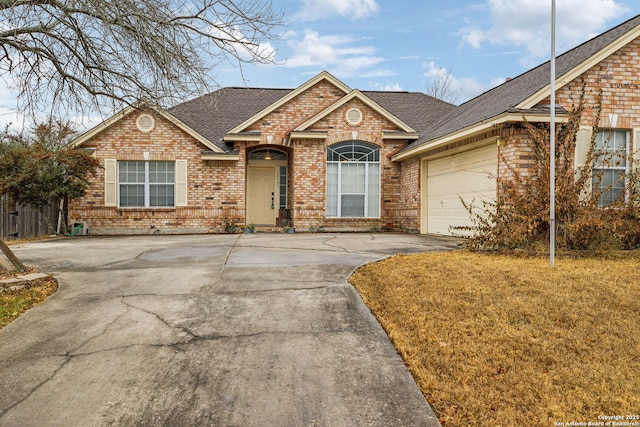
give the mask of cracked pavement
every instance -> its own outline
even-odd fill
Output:
[[[346,279],[356,267],[394,254],[450,250],[458,245],[453,239],[401,234],[253,234],[235,235],[96,237],[45,241],[14,245],[13,250],[22,261],[59,278],[59,292],[0,331],[0,425],[5,426],[348,426],[438,426],[438,422],[381,327]]]

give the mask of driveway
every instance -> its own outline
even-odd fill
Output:
[[[22,261],[54,274],[61,284],[57,293],[0,332],[0,425],[5,426],[350,426],[438,426],[437,420],[386,335],[352,287],[345,282],[352,271],[360,265],[395,254],[446,250],[456,247],[456,241],[404,234],[256,234],[248,235],[152,236],[65,239],[22,244],[11,247]]]

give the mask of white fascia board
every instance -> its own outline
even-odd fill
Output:
[[[505,113],[503,114],[466,128],[433,140],[427,143],[421,144],[409,150],[399,153],[392,157],[392,161],[401,161],[421,154],[434,148],[444,145],[482,133],[498,125],[512,122],[524,122],[525,119],[530,122],[543,123],[550,122],[550,116],[542,114]],[[564,116],[556,117],[556,123],[564,123],[568,122],[568,117]]]
[[[208,148],[215,152],[223,153],[224,151],[206,138],[185,124],[177,118],[165,110],[148,100],[143,98],[133,105],[129,106],[92,128],[70,143],[73,148],[77,148],[111,126],[135,111],[141,111],[141,107],[145,106],[151,109],[156,113],[172,123]]]
[[[319,74],[294,90],[290,93],[240,124],[228,132],[228,134],[236,134],[241,132],[251,125],[277,109],[322,80],[326,80],[345,93],[348,93],[352,90],[346,85],[329,73],[324,71]]]
[[[201,159],[204,160],[229,161],[238,161],[239,159],[239,155],[237,154],[221,154],[215,153],[213,154],[205,154],[201,155]]]
[[[633,41],[640,36],[640,26],[628,32],[604,48],[595,55],[593,55],[586,60],[556,79],[556,91],[577,78],[582,74],[595,66],[617,51]],[[550,96],[550,83],[518,104],[516,108],[528,109],[536,105],[543,100]]]
[[[406,132],[415,133],[415,131],[408,125],[360,91],[355,89],[347,95],[314,116],[294,129],[294,131],[304,131],[315,123],[328,115],[351,100],[357,98],[366,105]]]
[[[326,132],[304,131],[292,131],[290,134],[290,138],[293,139],[325,139],[327,138],[327,134]]]
[[[223,138],[224,141],[228,141],[232,142],[237,141],[243,141],[260,142],[261,140],[261,134],[262,133],[258,132],[254,134],[249,134],[245,133],[241,134],[226,134]]]

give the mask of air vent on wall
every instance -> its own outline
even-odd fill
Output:
[[[356,125],[360,124],[363,118],[363,114],[362,113],[359,109],[355,108],[350,108],[346,113],[345,118],[346,122],[350,125]]]
[[[138,118],[136,123],[139,130],[143,132],[150,132],[154,127],[155,122],[152,116],[151,116],[147,114],[141,114]]]

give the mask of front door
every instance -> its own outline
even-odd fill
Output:
[[[249,166],[247,172],[247,218],[246,222],[249,224],[274,226],[276,221],[277,208],[279,203],[276,184],[276,176],[277,168],[272,166]]]

